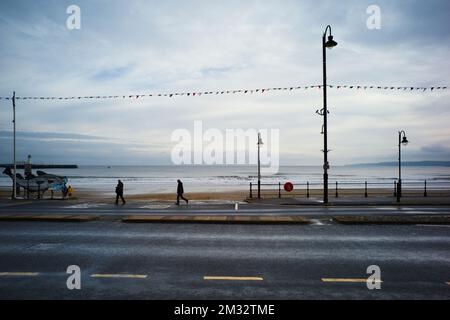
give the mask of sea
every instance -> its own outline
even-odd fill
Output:
[[[54,169],[42,170],[48,173],[65,176],[69,178],[69,185],[76,189],[96,190],[100,192],[113,192],[119,178],[125,185],[125,189],[128,194],[157,193],[171,193],[176,191],[177,179],[183,180],[185,192],[209,192],[242,191],[249,190],[250,183],[257,184],[257,168],[253,166],[233,166],[81,166],[76,169]],[[370,187],[389,188],[393,187],[398,175],[398,166],[383,166],[369,165],[367,166],[340,166],[332,167],[329,172],[329,182],[332,187],[338,182],[340,188],[363,188],[366,180]],[[323,171],[321,166],[281,166],[277,175],[261,176],[262,185],[273,185],[273,189],[278,187],[279,182],[283,185],[287,182],[293,183],[295,188],[304,188],[308,182],[311,188],[322,188]],[[402,181],[412,187],[422,188],[426,179],[428,189],[441,188],[450,189],[450,167],[428,166],[403,166],[402,171]],[[0,175],[0,187],[11,187],[11,179],[5,175]],[[18,170],[22,175],[24,170]]]

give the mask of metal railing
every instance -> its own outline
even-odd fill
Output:
[[[372,182],[366,181],[362,182],[338,181],[330,182],[329,187],[329,196],[337,198],[348,196],[362,197],[366,198],[373,196],[397,197],[397,179],[390,182]],[[315,196],[323,196],[323,186],[322,182],[315,182],[305,181],[307,182],[294,183],[294,190],[290,192],[284,191],[284,186],[281,182],[277,183],[261,183],[261,198],[271,198],[276,197],[280,198],[295,197],[304,197],[309,198]],[[402,183],[402,197],[450,197],[450,181],[435,181],[431,180],[417,181],[404,181]],[[251,182],[249,185],[249,198],[256,198],[258,185]]]

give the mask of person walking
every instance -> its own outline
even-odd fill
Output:
[[[184,192],[184,189],[182,181],[178,179],[177,182],[178,183],[177,188],[177,200],[176,205],[180,205],[180,198],[184,200],[188,204],[189,202],[190,201],[183,196]]]
[[[118,183],[116,187],[116,205],[118,205],[119,197],[121,198],[123,204],[127,203],[126,202],[123,196],[124,189],[124,185],[121,180],[118,180]]]

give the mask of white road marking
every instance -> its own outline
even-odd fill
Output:
[[[170,207],[170,205],[161,205],[155,204],[151,204],[149,205],[141,206],[138,208],[143,209],[165,209]]]
[[[321,226],[326,224],[323,223],[319,221],[321,220],[316,219],[312,219],[310,220],[312,224],[313,225],[317,225]]]
[[[107,204],[97,203],[80,203],[82,204],[77,204],[63,207],[63,208],[76,209],[82,209],[97,208],[101,206],[105,206]]]

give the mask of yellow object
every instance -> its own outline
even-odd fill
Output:
[[[204,276],[204,280],[230,281],[263,281],[263,278],[261,277],[240,277],[222,276]]]
[[[92,274],[91,277],[94,278],[127,278],[142,279],[146,279],[147,277],[147,275],[129,274]]]
[[[359,283],[364,283],[368,281],[368,279],[361,278],[322,278],[321,280],[324,282],[338,282]],[[383,283],[382,282],[384,281],[378,280],[369,280],[369,282]]]
[[[2,277],[15,276],[38,276],[39,274],[40,273],[30,272],[0,272],[0,276]]]
[[[69,197],[71,197],[72,196],[73,190],[72,186],[69,185],[68,189],[67,189]]]

